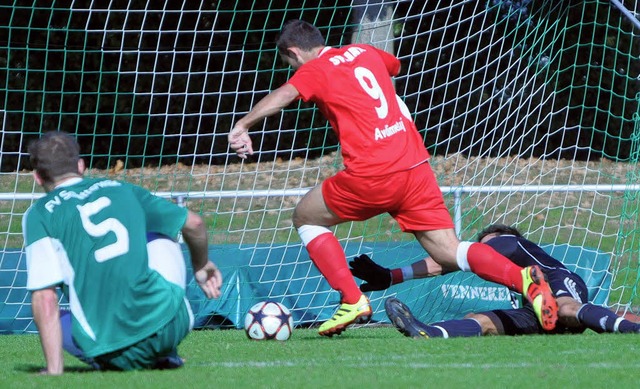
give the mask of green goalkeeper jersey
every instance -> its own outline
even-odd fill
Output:
[[[27,263],[27,289],[36,290],[61,285],[68,298],[73,317],[72,335],[87,357],[100,355],[132,345],[156,332],[174,317],[180,305],[184,303],[184,290],[168,281],[149,268],[146,244],[146,232],[156,232],[175,238],[186,221],[187,210],[154,195],[140,187],[123,182],[106,179],[83,179],[77,178],[65,182],[32,205],[24,215],[23,226]]]

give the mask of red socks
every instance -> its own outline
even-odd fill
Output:
[[[404,281],[404,277],[401,268],[394,268],[396,269],[391,269],[391,284],[393,285],[401,283]]]
[[[522,292],[522,282],[521,267],[515,264],[500,254],[491,247],[485,244],[479,243],[473,243],[469,248],[467,254],[467,260],[472,272],[484,279],[504,285],[518,292]]]
[[[349,304],[356,304],[362,295],[349,269],[344,251],[342,247],[336,238],[332,233],[324,233],[311,240],[306,246],[306,248],[312,261],[327,280],[330,286],[342,294],[342,302]]]
[[[330,286],[341,293],[343,303],[353,304],[357,303],[362,294],[355,281],[348,267],[344,250],[332,232],[328,232],[319,235],[306,244],[306,248],[311,259],[321,273],[327,280]],[[522,282],[521,267],[515,264],[486,244],[474,243],[469,246],[467,254],[467,261],[472,272],[486,280],[504,285],[513,290],[522,292]],[[392,269],[392,285],[403,281],[403,276],[400,269]]]

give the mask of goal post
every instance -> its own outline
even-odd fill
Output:
[[[178,202],[203,216],[209,230],[211,256],[222,269],[226,282],[222,299],[207,301],[192,282],[187,290],[200,327],[241,326],[243,313],[258,300],[273,299],[291,308],[296,325],[315,325],[331,317],[339,299],[310,261],[290,220],[296,203],[310,189],[342,168],[339,145],[327,122],[313,105],[299,102],[257,125],[252,136],[256,153],[245,162],[229,152],[226,137],[230,127],[262,97],[285,82],[292,73],[278,58],[274,41],[284,21],[297,17],[316,24],[333,47],[361,40],[394,52],[402,62],[402,72],[394,80],[398,95],[406,102],[432,156],[431,162],[461,238],[469,240],[490,223],[512,224],[587,279],[591,299],[622,314],[639,315],[640,185],[640,32],[634,22],[607,1],[558,2],[549,0],[444,2],[378,1],[311,1],[295,7],[289,1],[253,2],[112,2],[103,6],[90,2],[53,2],[47,6],[20,1],[0,6],[0,147],[0,333],[33,332],[20,222],[25,211],[42,194],[31,178],[26,145],[45,131],[61,129],[76,134],[91,176],[124,179]],[[508,290],[460,271],[447,276],[404,283],[371,295],[375,322],[387,322],[382,303],[388,296],[399,296],[425,321],[459,318],[470,311],[512,306]],[[386,267],[404,266],[425,256],[423,249],[386,214],[364,222],[342,224],[333,229],[349,258],[364,252]],[[639,0],[621,2],[629,10],[640,10]]]

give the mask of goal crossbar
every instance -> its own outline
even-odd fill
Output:
[[[619,184],[605,185],[599,184],[591,185],[514,185],[492,186],[440,186],[443,195],[454,195],[453,210],[456,235],[460,235],[462,228],[462,196],[466,194],[491,193],[516,193],[520,192],[533,193],[546,193],[553,192],[557,193],[570,192],[605,192],[640,191],[640,184],[631,185]],[[294,189],[269,190],[211,191],[163,191],[153,192],[157,196],[175,200],[178,204],[183,205],[185,199],[212,199],[235,198],[280,197],[295,197],[304,195],[313,188],[298,188]],[[45,193],[0,193],[0,201],[33,201],[43,197]]]

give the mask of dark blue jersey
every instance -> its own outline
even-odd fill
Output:
[[[485,243],[517,265],[523,267],[538,265],[545,274],[551,289],[556,297],[570,296],[579,301],[585,303],[588,299],[588,289],[581,277],[575,273],[567,269],[562,263],[551,256],[538,245],[522,237],[517,237],[513,235],[499,235]]]
[[[560,271],[564,273],[570,271],[560,262],[552,257],[538,245],[522,237],[518,237],[513,235],[500,235],[485,242],[498,252],[519,266],[524,267],[536,265],[540,266],[543,272],[547,274],[556,271]]]

